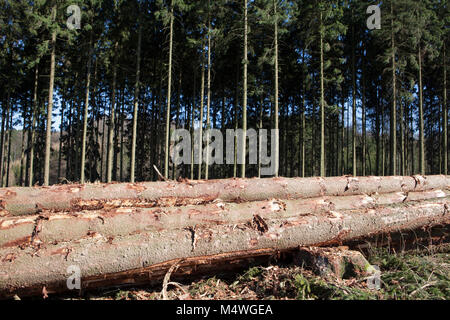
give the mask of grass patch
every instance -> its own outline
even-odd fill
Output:
[[[260,266],[252,267],[241,273],[233,275],[229,275],[225,278],[217,276],[188,283],[180,284],[182,289],[172,285],[168,290],[168,298],[173,299],[256,299],[260,300],[271,299],[295,299],[308,300],[312,299],[327,300],[368,300],[372,299],[389,300],[403,300],[416,299],[425,300],[450,299],[450,245],[436,250],[419,250],[400,253],[394,253],[384,249],[372,249],[365,256],[371,264],[380,268],[381,274],[381,290],[372,290],[368,288],[366,279],[362,278],[339,279],[333,278],[323,278],[300,266],[292,264],[286,265],[276,264],[266,267]],[[160,286],[150,288],[140,288],[99,292],[82,297],[80,299],[135,300],[149,300],[160,299]]]

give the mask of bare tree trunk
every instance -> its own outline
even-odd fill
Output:
[[[37,114],[38,104],[37,97],[38,83],[38,79],[39,73],[38,64],[36,64],[35,71],[34,87],[33,100],[33,105],[31,127],[31,136],[29,142],[30,146],[29,151],[29,155],[30,161],[29,159],[28,185],[29,187],[33,186],[34,166],[34,158],[35,136],[35,129]]]
[[[3,101],[2,108],[2,121],[1,130],[1,134],[0,161],[0,183],[1,187],[4,187],[4,163],[5,145],[6,141],[5,140],[5,123],[7,126],[7,119],[8,119],[6,110],[9,110],[9,104],[10,96],[9,91],[7,97],[6,101]]]
[[[10,168],[11,154],[11,148],[13,129],[13,113],[14,113],[12,108],[10,108],[10,114],[8,130],[8,148],[7,161],[6,166],[7,164],[6,175],[6,187],[9,187]]]
[[[206,134],[206,148],[205,171],[205,180],[209,180],[209,148],[210,138],[209,131],[211,128],[210,118],[211,98],[211,37],[212,33],[211,26],[210,0],[208,0],[208,42],[207,65],[208,72],[207,77],[207,105]]]
[[[243,131],[241,145],[241,178],[245,178],[246,174],[246,148],[247,116],[247,79],[248,57],[248,0],[244,0],[244,42],[243,65],[244,63],[243,70],[243,94],[242,117],[242,129]]]
[[[169,47],[169,51],[168,74],[168,78],[167,97],[166,120],[166,124],[165,147],[165,153],[164,174],[165,178],[169,178],[169,150],[170,126],[171,102],[172,68],[173,42],[173,22],[174,18],[173,14],[174,10],[174,2],[175,1],[171,0],[170,9],[170,24]]]
[[[202,175],[202,165],[203,159],[202,155],[203,145],[203,128],[204,108],[204,104],[205,76],[205,72],[204,53],[206,49],[204,44],[203,46],[201,62],[202,66],[201,77],[201,81],[200,104],[200,111],[199,128],[198,149],[199,147],[198,160],[198,180],[200,180]]]
[[[279,167],[279,132],[278,134],[279,126],[279,100],[278,96],[279,90],[279,85],[278,62],[278,27],[277,4],[277,0],[273,0],[273,6],[275,19],[274,22],[274,48],[275,52],[274,71],[275,76],[274,93],[275,95],[274,100],[275,108],[274,113],[276,134],[275,149],[274,165],[275,169],[275,177],[278,177]]]
[[[367,146],[366,117],[366,87],[365,78],[366,80],[365,69],[363,65],[363,70],[362,81],[363,79],[362,88],[362,171],[361,175],[364,176],[366,175],[366,150],[368,153],[368,157],[370,163],[370,153],[368,149],[367,151]]]
[[[395,53],[394,26],[393,17],[391,23],[391,48],[392,54],[391,52],[392,68],[392,102],[390,124],[390,175],[396,175],[397,173],[396,156],[397,158],[397,143],[396,128],[397,124],[396,117],[396,68]],[[391,2],[391,16],[393,16],[393,5]]]
[[[446,176],[448,173],[448,116],[447,93],[447,80],[446,57],[446,47],[444,42],[443,57],[444,62],[443,65],[444,70],[443,73],[443,142],[444,148],[443,146],[444,160],[444,172],[443,172]]]
[[[63,135],[64,125],[63,127],[64,121],[64,112],[66,101],[65,93],[65,89],[63,89],[62,98],[61,109],[61,113],[60,132],[59,142],[58,159],[58,180],[61,176],[61,170],[62,152],[62,147]]]
[[[87,65],[86,88],[83,119],[82,145],[81,156],[81,167],[80,171],[81,175],[80,179],[80,183],[83,184],[85,183],[85,174],[86,152],[87,126],[88,121],[89,101],[90,86],[91,76],[91,67],[92,61],[93,49],[92,30],[90,34],[88,65]]]
[[[55,58],[56,36],[56,30],[53,30],[51,38],[51,46],[50,71],[49,90],[47,110],[47,117],[45,150],[44,173],[44,185],[47,186],[49,185],[50,171],[51,141],[52,120],[53,104],[53,91],[54,87],[55,67]],[[56,18],[56,14],[57,8],[56,3],[52,9],[52,22],[55,22]]]
[[[421,50],[420,45],[418,51],[419,74],[419,169],[419,174],[425,174],[425,152],[424,131],[423,107],[423,96],[422,73],[422,61]]]
[[[113,166],[114,141],[115,125],[115,117],[116,91],[117,71],[118,45],[118,41],[116,41],[114,47],[114,51],[113,74],[113,79],[111,97],[110,116],[108,130],[108,143],[107,166],[107,177],[106,181],[109,183],[112,182]],[[116,168],[113,169],[116,170]]]
[[[323,14],[321,10],[320,15],[320,73],[320,85],[321,89],[320,96],[320,127],[321,125],[320,134],[320,176],[325,178],[325,109],[324,86],[324,49],[322,28],[323,26]]]
[[[135,182],[135,176],[136,146],[137,126],[137,122],[139,102],[140,70],[141,53],[142,33],[142,26],[140,22],[138,37],[137,59],[136,74],[136,79],[134,99],[133,121],[132,138],[131,154],[130,173],[130,182],[133,183]]]
[[[355,28],[353,23],[352,28],[352,38],[353,36],[352,43],[352,168],[353,176],[357,176],[357,158],[356,147],[357,125],[357,121],[356,112],[357,114],[356,96],[357,92],[356,83],[356,52]],[[352,18],[353,16],[353,10],[352,12]]]

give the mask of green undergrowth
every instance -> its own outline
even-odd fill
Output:
[[[399,253],[391,252],[386,249],[372,249],[365,253],[367,259],[374,266],[378,266],[380,270],[380,286],[379,290],[368,288],[367,278],[361,277],[342,279],[337,279],[332,277],[322,278],[309,270],[293,264],[274,264],[267,266],[254,266],[238,274],[217,276],[185,283],[180,283],[176,286],[171,285],[167,289],[167,298],[172,299],[256,299],[260,300],[271,299],[295,299],[308,300],[312,299],[329,300],[367,300],[371,299],[390,300],[406,300],[410,299],[439,300],[450,298],[450,246],[426,250],[418,250]],[[162,299],[161,287],[142,288],[118,289],[94,293],[89,293],[75,299],[149,300]]]

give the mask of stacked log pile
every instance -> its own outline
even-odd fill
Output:
[[[379,234],[439,225],[450,225],[449,199],[450,193],[450,176],[415,176],[411,177],[364,177],[244,179],[119,184],[62,185],[47,187],[0,189],[0,296],[27,295],[67,291],[68,267],[75,266],[80,269],[82,289],[123,284],[151,283],[162,279],[171,266],[178,265],[175,275],[187,277],[192,274],[208,273],[237,266],[251,259],[255,260],[305,246],[328,246]]]

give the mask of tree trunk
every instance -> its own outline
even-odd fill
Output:
[[[92,30],[90,34],[88,65],[87,65],[86,88],[83,119],[82,145],[81,156],[80,183],[83,184],[85,183],[85,174],[86,152],[87,127],[88,119],[89,103],[89,99],[91,76],[91,65],[92,61],[93,49]]]
[[[202,64],[201,77],[201,81],[200,104],[200,112],[199,127],[198,150],[198,180],[201,180],[202,174],[202,170],[203,154],[202,149],[203,151],[203,129],[204,107],[205,73],[205,67],[204,54],[206,49],[204,43],[202,50],[201,64]]]
[[[51,136],[52,124],[53,100],[54,81],[55,75],[55,58],[56,36],[56,30],[53,30],[51,38],[51,48],[50,69],[49,92],[48,98],[47,113],[46,135],[45,144],[45,150],[44,173],[44,186],[48,186],[50,177]],[[52,9],[52,22],[55,22],[56,18],[56,14],[57,8],[56,3]]]
[[[324,87],[324,50],[323,45],[324,47],[323,40],[323,14],[321,10],[320,15],[320,88],[321,86],[320,93],[320,126],[321,124],[320,135],[320,176],[323,177],[325,176],[325,110]]]
[[[444,166],[444,170],[443,172],[446,176],[448,173],[448,116],[447,93],[447,80],[446,57],[446,47],[444,42],[443,57],[444,62],[443,64],[444,68],[443,75],[443,140]]]
[[[141,23],[139,27],[138,38],[137,58],[136,73],[136,78],[134,98],[133,122],[132,141],[131,151],[130,172],[130,182],[133,183],[135,182],[135,172],[136,150],[137,123],[139,102],[140,70],[141,51],[142,33],[142,27]]]
[[[30,145],[29,150],[29,156],[30,160],[29,161],[28,184],[29,187],[33,186],[34,166],[34,158],[35,136],[35,128],[37,115],[38,103],[37,99],[38,81],[39,71],[38,66],[36,63],[35,72],[34,86],[33,101],[33,105],[31,126],[30,131],[31,129],[31,136],[29,142]]]
[[[246,143],[247,137],[246,139],[247,125],[247,80],[248,58],[248,0],[244,0],[244,39],[243,68],[243,94],[242,117],[242,129],[243,131],[241,145],[241,178],[245,178],[246,174]]]
[[[27,103],[24,103],[22,115],[23,126],[22,129],[21,149],[20,164],[20,173],[19,180],[17,184],[17,185],[22,186],[24,186],[25,172],[26,165],[25,156],[26,156],[25,151],[25,146],[26,142],[25,140],[25,136],[27,132],[26,127],[26,122],[28,106]]]
[[[356,100],[356,90],[357,92],[356,83],[356,60],[355,56],[356,54],[355,29],[353,23],[352,28],[352,38],[353,36],[352,43],[352,168],[353,176],[357,176],[357,158],[356,147],[357,125],[357,119],[356,115],[357,111]],[[353,17],[353,11],[352,14]]]
[[[423,96],[422,73],[422,63],[421,50],[419,45],[418,53],[419,73],[419,169],[419,174],[425,174],[425,150],[424,133],[424,129],[423,106]]]
[[[170,131],[171,99],[172,65],[173,43],[173,25],[174,15],[173,17],[174,11],[174,2],[175,1],[171,0],[170,9],[170,20],[169,51],[168,74],[167,98],[166,119],[165,147],[164,175],[166,179],[169,178],[169,145]]]
[[[278,27],[277,4],[277,0],[273,0],[274,16],[275,16],[274,27],[274,48],[275,52],[274,63],[274,72],[275,76],[274,93],[275,94],[274,101],[275,108],[274,113],[276,134],[275,149],[274,165],[275,169],[275,177],[278,177],[279,165],[279,132],[278,134],[279,128],[279,100],[278,96],[279,92],[279,85],[278,62]]]
[[[394,28],[394,22],[392,17],[391,24],[391,46],[392,54],[391,58],[392,62],[392,102],[390,122],[390,175],[397,175],[396,155],[397,157],[397,145],[396,128],[397,124],[396,117],[396,70],[395,51]],[[393,5],[391,2],[391,16],[393,16]]]
[[[106,182],[112,182],[113,166],[114,141],[115,125],[115,115],[116,91],[117,71],[118,45],[118,41],[116,41],[114,47],[114,51],[113,74],[113,79],[111,97],[110,116],[108,130],[108,143],[107,166],[107,177]],[[116,168],[113,169],[116,170]]]
[[[205,179],[208,180],[209,178],[209,145],[210,141],[209,131],[211,128],[210,118],[211,98],[211,37],[212,33],[211,26],[210,0],[208,0],[208,42],[207,65],[208,72],[207,77],[207,105],[206,134],[206,148],[205,171]]]
[[[10,171],[11,151],[11,147],[13,130],[13,115],[14,111],[11,107],[10,114],[8,130],[8,148],[7,161],[6,166],[7,164],[6,175],[6,187],[10,186],[9,185]]]

